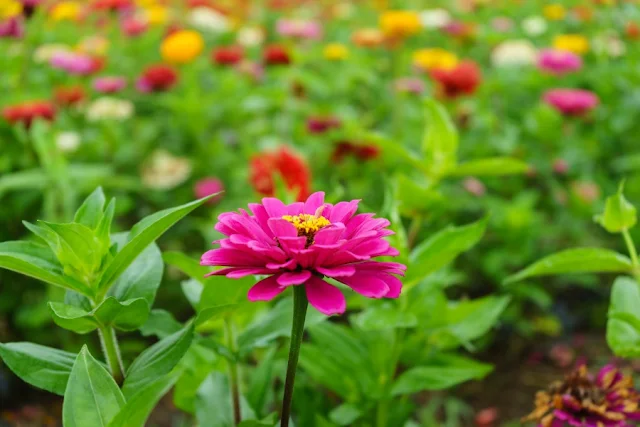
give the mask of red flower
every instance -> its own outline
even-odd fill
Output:
[[[134,7],[132,0],[94,0],[91,6],[93,10],[110,11],[119,11]]]
[[[625,30],[626,36],[630,39],[634,40],[638,40],[640,37],[640,27],[637,23],[633,22],[628,22],[626,25]]]
[[[264,62],[268,65],[287,65],[291,63],[291,59],[289,54],[286,48],[280,45],[274,44],[268,46],[264,48],[263,56]]]
[[[136,86],[142,92],[153,92],[166,91],[176,84],[178,79],[178,73],[172,68],[163,64],[158,64],[156,65],[152,65],[147,68],[139,79]]]
[[[53,120],[55,116],[55,109],[51,102],[42,100],[37,101],[32,101],[5,107],[2,112],[2,117],[8,122],[12,124],[19,123],[23,123],[28,129],[33,121],[39,118],[49,121]]]
[[[84,100],[86,95],[83,87],[79,86],[70,86],[66,87],[59,87],[55,89],[54,93],[54,97],[55,103],[61,106],[70,106],[75,105],[79,103]]]
[[[370,144],[357,142],[341,141],[336,144],[331,157],[332,161],[337,163],[343,161],[349,154],[360,160],[365,161],[373,159],[379,156],[380,152],[379,148],[377,146]]]
[[[475,62],[471,61],[462,61],[454,68],[449,70],[441,69],[431,70],[430,76],[440,84],[442,95],[448,98],[454,98],[462,95],[474,93],[481,80],[481,73],[479,68]]]
[[[244,52],[242,47],[236,46],[228,46],[226,47],[220,47],[216,49],[212,52],[212,61],[219,65],[233,65],[237,64],[242,60],[244,56]]]
[[[318,116],[314,117],[310,117],[307,121],[307,129],[310,133],[315,134],[321,134],[326,132],[332,129],[336,129],[341,127],[341,121],[337,117],[329,116]]]
[[[275,190],[275,175],[278,174],[286,186],[288,190],[297,191],[297,200],[300,201],[306,200],[310,193],[310,171],[308,166],[303,159],[284,146],[274,152],[266,152],[252,158],[250,168],[250,181],[255,190],[259,193],[266,196],[274,196]]]

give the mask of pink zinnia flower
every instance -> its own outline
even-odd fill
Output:
[[[208,177],[210,178],[204,178],[195,183],[194,190],[195,195],[198,199],[206,197],[213,194],[218,193],[224,190],[223,182],[216,178]],[[222,199],[222,194],[220,194],[210,199],[209,199],[207,203],[212,205],[217,203]]]
[[[543,100],[548,104],[560,112],[565,115],[581,115],[591,110],[597,106],[599,102],[599,98],[594,93],[587,90],[575,89],[553,89],[546,92],[543,96]]]
[[[102,93],[106,93],[110,94],[118,92],[126,87],[127,83],[125,77],[118,77],[107,76],[96,78],[93,82],[93,86],[95,90]]]
[[[279,19],[276,25],[276,30],[279,35],[304,39],[321,39],[323,33],[321,23],[314,21],[294,20],[286,19]]]
[[[24,34],[24,25],[20,17],[13,17],[5,20],[0,21],[0,38],[22,38]]]
[[[355,214],[359,201],[343,202],[333,205],[324,202],[324,192],[316,192],[305,201],[286,205],[276,198],[264,198],[261,204],[250,204],[249,209],[253,215],[243,210],[225,213],[219,216],[215,229],[227,237],[215,242],[220,248],[208,251],[202,256],[201,264],[207,266],[223,266],[228,267],[209,274],[238,278],[253,275],[268,275],[249,290],[248,297],[250,301],[269,301],[290,286],[304,286],[310,304],[325,315],[340,314],[346,310],[345,297],[339,289],[323,280],[325,276],[341,282],[362,295],[372,298],[398,298],[403,284],[395,275],[403,276],[406,266],[398,263],[375,261],[376,256],[398,256],[398,252],[383,238],[394,233],[387,229],[391,222],[382,218],[373,218],[374,214]]]
[[[95,59],[90,56],[72,52],[57,52],[50,58],[50,64],[55,68],[63,70],[70,74],[77,75],[86,75],[90,74],[96,70],[96,66]]]
[[[561,75],[580,70],[583,64],[582,60],[580,56],[568,51],[549,49],[547,49],[540,52],[538,59],[537,65],[539,69],[557,75]]]
[[[140,19],[133,16],[131,16],[123,19],[121,23],[121,28],[123,33],[127,36],[131,37],[135,37],[140,35],[147,31],[149,25],[144,21]]]

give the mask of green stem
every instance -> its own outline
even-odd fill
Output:
[[[100,339],[107,362],[108,366],[113,377],[116,382],[121,385],[124,379],[124,370],[119,348],[114,329],[111,327],[101,327],[99,330]]]
[[[229,372],[234,420],[234,425],[238,425],[241,421],[240,395],[239,388],[239,381],[238,366],[236,362],[229,360]],[[226,319],[224,323],[227,343],[228,348],[234,353],[236,352],[236,344],[233,325],[230,320]]]
[[[308,302],[304,285],[294,286],[294,301],[293,320],[291,338],[283,401],[281,419],[281,427],[288,427],[289,423],[295,378],[299,355],[303,337],[305,320],[308,304]]]
[[[627,229],[624,229],[622,232],[625,242],[633,264],[634,268],[639,266],[637,265],[639,265],[637,252],[634,244],[631,238]]]
[[[402,344],[404,341],[404,330],[397,330],[396,336],[390,353],[391,357],[389,365],[389,370],[388,374],[384,379],[387,385],[391,384],[395,377],[402,351]],[[387,427],[388,421],[389,406],[391,402],[390,389],[387,387],[385,394],[378,404],[376,414],[376,427]]]

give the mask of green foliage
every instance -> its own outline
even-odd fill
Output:
[[[640,285],[633,279],[626,277],[618,277],[614,283],[611,292],[611,297],[608,317],[606,337],[608,345],[617,356],[627,358],[636,358],[640,356]]]
[[[619,233],[627,230],[631,228],[635,225],[637,220],[636,213],[636,208],[630,203],[626,199],[623,194],[623,184],[621,184],[617,193],[614,195],[607,198],[604,212],[601,214],[596,216],[594,220],[611,233]]]

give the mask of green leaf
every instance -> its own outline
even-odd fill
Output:
[[[175,373],[160,378],[150,383],[127,400],[125,405],[109,425],[109,427],[144,427],[149,416],[160,399],[168,392],[178,379],[179,375]]]
[[[608,197],[605,204],[605,208],[603,213],[595,216],[594,220],[598,223],[610,233],[619,233],[629,229],[635,225],[637,220],[636,213],[636,208],[630,203],[626,199],[623,194],[623,184],[620,184],[619,190],[615,195]]]
[[[364,330],[375,330],[401,328],[411,328],[417,326],[418,322],[417,317],[412,313],[400,311],[399,308],[391,304],[371,306],[358,314],[354,316],[354,323]]]
[[[511,283],[522,280],[529,277],[571,273],[583,273],[628,272],[632,271],[633,266],[629,258],[621,254],[610,250],[597,248],[576,248],[559,252],[548,256],[538,261],[517,273],[507,278],[506,283]]]
[[[243,351],[248,351],[256,347],[264,347],[274,340],[280,337],[289,337],[291,332],[293,301],[292,296],[281,300],[263,316],[260,316],[247,326],[238,336],[238,346]],[[308,310],[305,326],[310,327],[327,319],[325,316],[315,310]]]
[[[191,322],[181,330],[161,340],[140,354],[136,360],[132,363],[127,372],[125,382],[122,388],[124,395],[129,398],[148,384],[167,374],[175,367],[185,354],[189,348],[193,339],[194,333],[194,324]]]
[[[278,423],[277,414],[275,413],[268,416],[261,420],[244,420],[239,423],[237,427],[274,427]]]
[[[204,286],[199,282],[193,279],[189,279],[181,282],[181,286],[183,293],[189,302],[193,306],[191,307],[197,308],[203,291]]]
[[[198,260],[192,258],[180,252],[165,252],[162,256],[164,261],[168,264],[179,269],[188,276],[204,285],[207,281],[206,274],[210,272],[209,267],[201,266]]]
[[[131,331],[136,329],[143,325],[147,320],[150,310],[148,304],[145,299],[141,298],[132,299],[121,303],[113,297],[108,297],[97,307],[93,310],[89,312],[74,306],[62,303],[49,302],[49,306],[55,323],[61,327],[75,332],[81,334],[85,334],[94,330],[100,327],[111,326],[124,331]]]
[[[235,280],[231,280],[225,277],[215,276],[211,276],[206,282],[201,294],[198,306],[198,315],[196,319],[196,325],[200,325],[214,317],[219,317],[229,315],[243,304],[248,304],[247,294],[249,289],[256,283],[255,277],[251,276]]]
[[[0,267],[26,275],[48,283],[68,289],[77,291],[85,295],[92,296],[92,290],[86,285],[74,279],[63,276],[62,267],[55,258],[50,249],[43,245],[28,241],[0,242]]]
[[[175,320],[172,314],[165,310],[159,309],[153,309],[151,312],[145,324],[140,327],[140,331],[143,336],[149,336],[153,335],[160,338],[164,338],[179,331],[182,327],[182,324]]]
[[[120,301],[125,301],[138,298],[144,298],[150,307],[153,306],[157,290],[162,280],[164,266],[160,250],[155,243],[152,243],[145,248],[119,277],[110,289],[108,295],[113,296]],[[111,238],[117,245],[122,248],[126,243],[127,239],[127,233],[118,233]]]
[[[216,194],[177,207],[164,210],[151,215],[143,219],[134,226],[129,234],[129,239],[125,246],[119,251],[105,271],[100,281],[99,289],[103,289],[108,287],[127,269],[140,253],[172,226],[195,209],[203,204]]]
[[[447,171],[445,175],[452,176],[499,176],[526,173],[529,167],[525,162],[512,158],[504,157],[494,157],[475,160],[463,163],[456,166]]]
[[[101,187],[99,187],[91,193],[79,208],[76,213],[74,218],[74,222],[82,224],[92,229],[96,229],[103,216],[103,212],[106,201],[104,193]]]
[[[106,368],[93,358],[85,345],[80,352],[73,367],[64,396],[63,409],[63,422],[65,427],[107,426],[125,405],[125,398]]]
[[[427,127],[423,138],[422,149],[425,156],[425,163],[431,176],[439,177],[445,174],[449,170],[453,169],[457,163],[458,134],[452,121],[444,106],[431,99],[427,99],[424,103],[424,109],[427,123]]]
[[[224,374],[220,372],[212,372],[205,380],[198,389],[196,401],[196,418],[200,425],[210,427],[228,427],[234,425],[232,403],[230,398],[231,392],[228,381],[228,377]],[[244,398],[241,396],[240,403],[242,419],[250,419],[255,418],[255,414],[251,409]]]
[[[420,280],[448,264],[460,254],[468,250],[476,244],[481,238],[485,231],[488,219],[485,218],[474,223],[461,227],[450,226],[432,236],[430,239],[418,245],[411,253],[409,257],[409,265],[407,271],[407,281],[416,280]]]
[[[274,378],[274,368],[277,351],[275,346],[268,349],[265,354],[260,360],[260,362],[250,376],[251,380],[246,397],[252,408],[256,411],[257,415],[262,415],[267,403],[268,393],[272,386],[272,382]]]
[[[634,280],[628,277],[619,277],[615,281],[612,287],[607,326],[606,337],[608,345],[616,356],[627,358],[636,358],[640,357],[640,285]]]
[[[60,395],[64,395],[68,379],[76,359],[76,354],[27,342],[0,343],[0,357],[13,373],[32,386]]]
[[[350,426],[358,419],[362,416],[362,411],[360,407],[354,404],[346,403],[335,408],[329,413],[329,417],[331,421],[338,425],[343,426]]]
[[[451,355],[446,355],[446,357],[440,357],[425,366],[421,366],[410,369],[401,375],[394,384],[391,392],[393,396],[415,393],[426,390],[433,391],[446,389],[470,380],[483,378],[493,370],[491,365],[479,362],[459,356]]]

